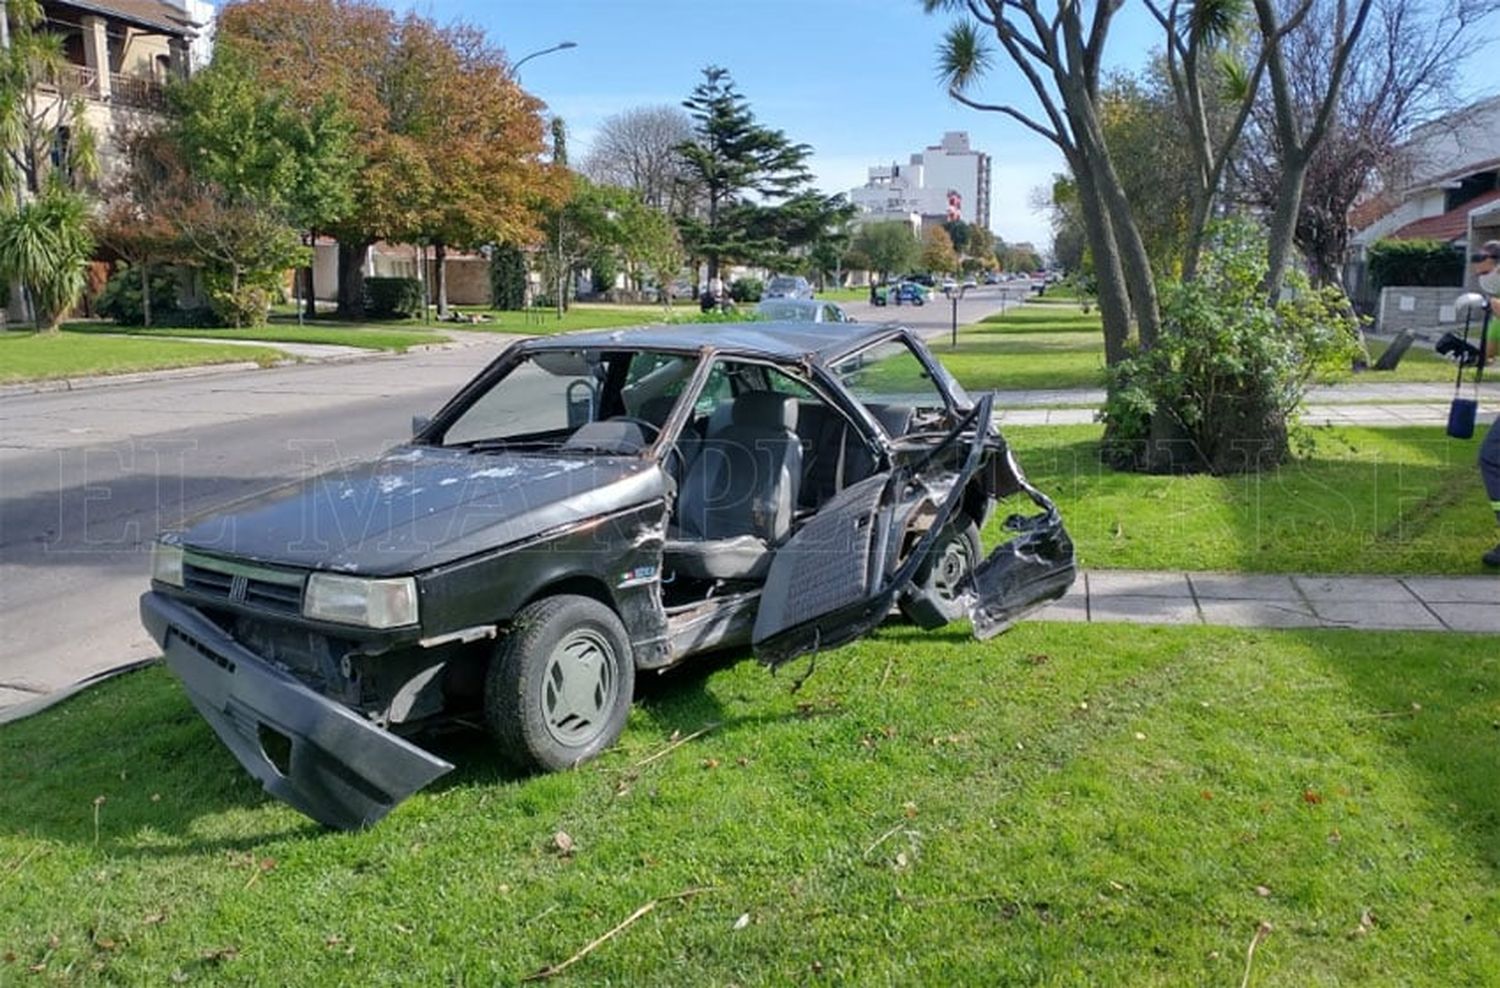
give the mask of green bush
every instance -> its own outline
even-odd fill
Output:
[[[255,281],[242,280],[236,288],[227,274],[208,272],[205,277],[206,294],[208,299],[208,306],[219,325],[241,328],[265,325],[274,297],[273,289]]]
[[[101,316],[112,319],[119,325],[139,326],[144,324],[144,310],[141,285],[142,280],[140,269],[122,262],[117,267],[100,293],[96,303],[96,311]],[[177,278],[168,271],[156,270],[150,276],[152,322],[157,325],[176,324],[178,313]]]
[[[764,290],[764,285],[761,280],[753,278],[741,278],[733,281],[729,287],[730,298],[735,302],[739,303],[756,302],[760,301]]]
[[[388,277],[367,277],[364,282],[366,316],[372,319],[410,318],[421,315],[423,307],[422,285],[419,280],[412,278]]]
[[[492,304],[495,309],[505,311],[522,310],[525,306],[526,280],[526,268],[520,249],[510,244],[500,244],[495,247],[490,261],[490,279]]]
[[[1373,286],[1378,289],[1389,286],[1416,287],[1457,287],[1463,284],[1465,258],[1462,252],[1445,243],[1434,240],[1380,240],[1370,247],[1368,258],[1369,271]]]
[[[1214,227],[1197,281],[1165,285],[1161,294],[1163,327],[1154,347],[1138,351],[1108,371],[1108,395],[1103,414],[1107,429],[1102,455],[1113,466],[1137,471],[1236,473],[1265,469],[1286,461],[1290,451],[1288,424],[1302,400],[1308,382],[1320,369],[1347,364],[1354,354],[1357,323],[1343,294],[1335,289],[1312,289],[1305,279],[1295,280],[1291,297],[1270,305],[1265,298],[1266,244],[1260,228],[1246,221],[1229,221]]]

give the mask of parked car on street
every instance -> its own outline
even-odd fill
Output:
[[[861,638],[897,609],[928,630],[965,617],[984,639],[1067,590],[1076,573],[1072,546],[1054,503],[1029,483],[993,422],[992,396],[971,399],[914,333],[893,324],[806,325],[749,323],[615,329],[532,338],[512,345],[403,442],[375,460],[286,487],[162,538],[153,549],[151,589],[141,597],[141,618],[194,705],[244,767],[272,794],[326,825],[349,828],[370,824],[453,765],[416,743],[426,729],[483,723],[502,756],[528,770],[559,770],[594,757],[618,738],[627,719],[637,672],[669,668],[712,650],[747,648],[770,666]],[[977,534],[999,504],[1006,504],[1005,541],[984,556]]]
[[[947,292],[957,291],[958,287],[958,284],[956,280],[950,277],[943,279],[940,286],[942,291]]]
[[[755,312],[759,318],[770,321],[784,322],[841,323],[853,321],[841,306],[827,301],[785,298],[763,299],[756,307]]]
[[[974,289],[978,287],[978,283],[976,279],[970,276],[963,281],[961,287],[965,289]]]
[[[806,278],[798,276],[789,276],[779,275],[773,277],[767,282],[762,295],[763,299],[787,298],[796,299],[811,299],[815,296],[812,287]]]

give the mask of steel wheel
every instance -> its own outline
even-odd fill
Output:
[[[971,541],[961,536],[947,539],[938,549],[938,555],[932,565],[931,590],[943,602],[954,602],[962,595],[963,589],[977,562]]]
[[[543,722],[548,733],[560,744],[572,747],[588,745],[602,732],[617,700],[616,656],[612,647],[604,636],[590,629],[578,629],[563,637],[550,653],[544,674],[541,695]]]

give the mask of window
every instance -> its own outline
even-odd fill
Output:
[[[697,364],[696,357],[643,351],[549,350],[528,355],[463,410],[444,432],[443,445],[453,446],[479,442],[495,442],[523,447],[556,447],[581,426],[621,415],[644,419],[658,425],[666,419]]]
[[[907,405],[917,409],[945,409],[947,404],[943,394],[913,350],[905,341],[897,339],[877,344],[844,359],[832,369],[849,392],[866,405]]]

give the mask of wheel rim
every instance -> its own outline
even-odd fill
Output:
[[[541,700],[544,723],[548,732],[558,743],[572,747],[585,746],[603,733],[610,711],[614,708],[618,690],[614,649],[605,637],[593,630],[579,629],[568,634],[558,643],[549,657],[544,675]]]
[[[960,596],[973,566],[972,551],[966,539],[957,537],[949,540],[942,546],[932,571],[932,588],[937,597],[946,602],[952,602]]]

